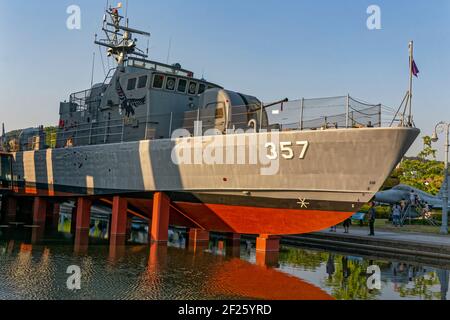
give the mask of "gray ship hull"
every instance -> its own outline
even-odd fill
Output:
[[[185,225],[194,224],[212,231],[232,232],[256,234],[294,234],[319,230],[342,221],[358,210],[373,197],[418,136],[420,130],[411,128],[366,128],[317,131],[290,131],[277,134],[266,133],[237,135],[144,141],[23,152],[14,154],[14,169],[17,191],[25,195],[36,195],[52,197],[88,195],[102,197],[123,194],[142,212],[150,205],[151,195],[158,190],[168,193],[174,203],[176,213],[171,223]],[[213,162],[222,159],[225,163],[205,163],[205,154],[212,156]],[[180,158],[191,159],[193,163],[180,162]],[[219,157],[217,151],[222,149],[226,155]],[[237,161],[238,155],[243,152],[246,156]],[[279,145],[290,146],[287,150],[280,149]],[[274,150],[267,146],[268,141],[272,143]],[[227,157],[231,149],[234,156]],[[275,160],[261,161],[270,157]]]

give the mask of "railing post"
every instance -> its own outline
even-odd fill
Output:
[[[110,119],[107,120],[109,121],[106,121],[104,136],[104,144],[106,144],[108,136],[109,123]]]
[[[169,131],[169,138],[171,138],[172,134],[173,117],[173,112],[171,112],[170,115]]]
[[[302,98],[301,100],[300,117],[300,129],[302,132],[303,128],[303,124],[304,108],[304,100],[306,99]]]
[[[92,136],[93,122],[90,123],[89,138],[89,145],[93,144],[92,143]]]
[[[263,112],[263,104],[261,101],[260,106],[260,112],[259,127],[259,132],[263,131],[262,130],[262,126]]]
[[[379,127],[382,127],[382,108],[381,110],[382,105],[380,103],[379,107],[379,111],[378,109],[379,113]]]
[[[122,120],[122,124],[121,139],[121,143],[123,143],[124,139],[124,134],[125,122],[125,118],[123,118]]]
[[[346,127],[348,130],[349,126],[349,119],[350,103],[350,96],[348,93],[346,100]]]

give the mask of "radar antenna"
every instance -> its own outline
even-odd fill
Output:
[[[150,37],[150,33],[128,27],[128,19],[120,15],[119,11],[122,7],[122,3],[120,3],[115,7],[109,7],[106,12],[103,18],[103,24],[102,29],[106,35],[106,39],[99,39],[98,41],[96,36],[94,43],[107,48],[107,56],[114,56],[118,64],[119,65],[123,65],[129,55],[133,55],[145,58],[149,56],[137,47],[137,38],[133,39],[133,34],[138,34],[146,37]],[[125,20],[125,25],[120,24]]]

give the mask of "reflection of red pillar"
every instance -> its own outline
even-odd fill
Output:
[[[39,197],[35,197],[34,199],[33,210],[33,223],[36,225],[41,225],[45,224],[47,207],[47,200],[43,198]]]
[[[157,274],[162,268],[163,270],[166,263],[167,257],[167,246],[166,244],[158,243],[155,242],[150,245],[150,251],[148,263],[147,271],[152,273],[153,274]]]
[[[7,223],[16,221],[17,205],[17,198],[12,197],[8,197],[6,203],[6,218],[5,216],[6,221],[5,222]]]
[[[80,198],[82,197],[78,198],[77,206],[76,219],[76,230],[89,230],[90,226],[90,217],[92,201],[90,199],[86,198]]]
[[[154,193],[152,219],[150,231],[151,229],[151,242],[168,242],[169,213],[170,207],[170,199],[165,194],[161,192]]]
[[[113,199],[112,214],[111,229],[111,233],[110,244],[115,246],[120,245],[124,245],[126,240],[127,218],[127,200],[124,198],[116,195]]]
[[[38,227],[33,226],[32,229],[31,238],[31,242],[32,244],[36,244],[40,242],[43,238],[45,233],[45,225],[42,223],[36,226]]]
[[[280,246],[280,241],[281,237],[277,236],[265,235],[260,235],[256,240],[256,264],[262,266],[276,266],[278,263],[279,254]]]
[[[80,254],[86,253],[88,248],[89,240],[89,229],[76,229],[75,234],[75,238],[74,249],[75,253]]]
[[[201,252],[207,248],[209,244],[209,232],[204,230],[198,229],[191,229],[189,230],[188,239],[188,250],[191,252]]]

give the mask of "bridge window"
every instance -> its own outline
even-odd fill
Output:
[[[132,78],[128,80],[127,89],[128,90],[134,90],[136,88],[136,84],[137,80],[136,78]]]
[[[148,78],[147,76],[143,76],[139,77],[138,83],[138,87],[139,89],[144,88],[147,86],[147,82]]]
[[[178,86],[177,91],[183,93],[187,92],[186,91],[187,85],[187,80],[181,79],[180,79],[178,83]]]
[[[199,89],[198,94],[200,94],[204,93],[204,92],[206,89],[206,85],[202,83],[200,84],[199,85]]]
[[[164,76],[162,75],[154,75],[152,87],[153,85],[153,88],[162,89],[163,87],[164,80]]]
[[[172,91],[176,90],[175,89],[176,83],[176,78],[172,77],[168,77],[166,83],[166,89]]]
[[[197,84],[198,83],[190,81],[192,82],[189,83],[188,93],[192,95],[195,95],[197,91]]]

